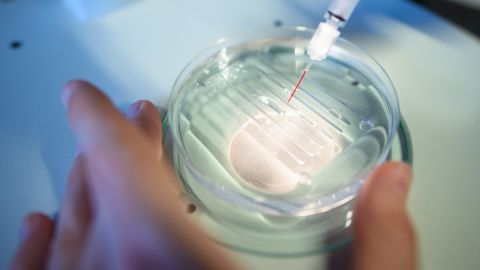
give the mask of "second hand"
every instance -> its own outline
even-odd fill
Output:
[[[309,70],[313,63],[313,61],[311,61],[311,62],[307,64],[308,65],[304,68],[303,72],[300,77],[295,86],[294,89],[288,99],[288,103],[290,102],[297,90],[301,83],[305,78]]]

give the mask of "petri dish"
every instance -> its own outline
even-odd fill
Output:
[[[268,31],[238,35],[233,38],[221,40],[195,57],[180,74],[173,87],[168,110],[169,135],[173,139],[172,151],[175,168],[186,192],[203,214],[195,216],[195,221],[207,230],[215,240],[229,247],[258,254],[293,256],[331,250],[348,242],[355,197],[365,178],[372,169],[390,157],[392,142],[396,134],[400,119],[398,100],[393,85],[385,72],[375,60],[355,45],[343,39],[338,40],[325,60],[314,63],[293,99],[286,102],[300,74],[309,61],[305,48],[314,30],[298,27],[293,29],[272,29]]]

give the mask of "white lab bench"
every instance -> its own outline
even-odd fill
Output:
[[[124,108],[137,99],[148,99],[165,106],[173,82],[183,66],[199,51],[219,38],[241,30],[272,26],[279,19],[285,27],[299,25],[316,27],[329,1],[317,0],[282,1],[278,0],[250,1],[192,0],[170,1],[139,0],[110,13],[82,20],[72,15],[60,0],[12,0],[0,2],[0,269],[5,268],[18,240],[19,227],[23,216],[32,210],[54,213],[62,198],[67,172],[74,157],[75,141],[67,126],[64,112],[59,99],[59,93],[64,83],[73,78],[86,78],[105,90],[119,107]],[[480,41],[471,35],[409,2],[392,0],[378,1],[362,0],[345,31],[345,36],[371,53],[384,67],[397,88],[402,111],[410,130],[413,141],[415,179],[410,196],[409,205],[419,236],[421,267],[425,269],[478,269],[480,265],[480,212],[477,201],[480,188],[480,124]],[[300,263],[292,259],[274,259],[239,254],[238,258],[249,268],[283,267],[288,269]],[[325,268],[326,256],[302,258],[301,269]],[[11,48],[11,41],[19,41],[18,48]]]

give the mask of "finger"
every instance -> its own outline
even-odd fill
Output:
[[[131,122],[139,129],[140,129],[152,146],[158,150],[159,157],[161,157],[163,152],[162,147],[162,121],[159,113],[155,107],[151,102],[145,100],[141,100],[134,103],[130,106],[128,110],[127,115]]]
[[[129,123],[104,94],[91,84],[83,81],[71,81],[62,92],[62,99],[67,109],[69,123],[76,136],[85,154],[91,178],[92,196],[101,203],[102,207],[109,208],[123,212],[133,208],[132,201],[125,199],[132,198],[167,208],[169,204],[165,202],[172,199],[174,193],[167,187],[163,186],[159,179],[166,179],[163,172],[158,165],[157,150],[152,148],[139,129]]]
[[[34,213],[27,216],[24,221],[22,227],[20,243],[10,267],[11,270],[39,270],[44,269],[50,245],[54,230],[54,223],[45,215],[37,213]]]
[[[52,255],[49,262],[52,269],[71,269],[79,263],[79,255],[84,247],[92,217],[91,200],[87,183],[88,174],[84,155],[80,154],[76,159],[68,177],[67,189],[64,201],[61,208],[52,250]]]
[[[91,198],[88,183],[88,169],[84,154],[79,154],[75,160],[69,175],[68,177],[67,190],[60,214],[59,224],[61,225],[76,226],[75,230],[82,231],[90,224],[92,216]]]
[[[122,143],[126,145],[131,145],[135,143],[130,140],[131,136],[135,137],[137,135],[134,129],[103,93],[90,83],[83,81],[72,81],[67,84],[62,92],[62,100],[67,109],[67,112],[69,124],[78,138],[79,143],[85,152],[96,151],[100,153],[109,153],[118,154],[118,143]]]
[[[162,132],[162,121],[159,113],[153,103],[141,100],[134,103],[128,108],[127,116],[130,120],[145,136],[150,143],[152,148],[157,150],[157,155],[161,161],[159,166],[165,174],[165,178],[161,181],[168,184],[179,192],[181,188],[178,181],[176,180],[176,176],[172,165],[169,160],[162,160],[163,155]]]
[[[380,269],[403,270],[416,268],[416,258],[415,233],[406,209],[406,200],[412,176],[411,170],[408,165],[400,163],[387,163],[375,170],[366,183],[359,195],[355,211],[354,226],[355,242],[354,261],[355,269],[360,270],[366,269],[371,270]]]

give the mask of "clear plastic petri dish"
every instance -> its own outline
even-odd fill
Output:
[[[385,72],[377,62],[356,46],[342,38],[338,40],[325,60],[314,63],[293,99],[286,102],[299,76],[309,61],[305,48],[314,31],[301,27],[293,29],[272,29],[267,32],[258,32],[221,40],[200,54],[181,72],[173,88],[168,109],[169,132],[173,142],[173,158],[176,171],[189,198],[199,206],[204,214],[196,217],[196,222],[206,229],[219,242],[234,248],[259,254],[278,255],[298,255],[330,250],[347,242],[353,211],[353,201],[366,176],[373,168],[387,159],[400,121],[399,107],[394,87]]]

